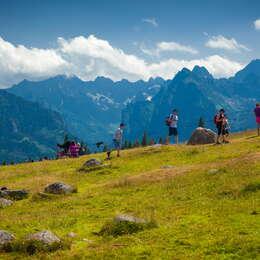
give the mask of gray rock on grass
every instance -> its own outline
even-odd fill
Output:
[[[200,127],[199,127],[195,129],[195,130],[192,134],[187,144],[190,145],[197,145],[210,144],[215,143],[216,139],[216,133],[209,129],[204,128]]]
[[[27,239],[27,240],[32,241],[38,242],[44,245],[51,245],[55,243],[61,243],[61,241],[59,237],[58,237],[50,231],[46,230],[38,232],[37,233],[31,234],[30,234]]]
[[[98,167],[102,165],[101,161],[98,160],[93,158],[94,159],[91,159],[85,162],[83,166],[84,167]]]
[[[119,223],[120,222],[126,222],[133,223],[142,224],[147,223],[147,221],[143,219],[139,218],[129,215],[117,215],[114,219],[114,221]]]
[[[15,239],[14,235],[6,231],[2,230],[0,230],[0,249],[1,249],[8,245]]]
[[[12,202],[14,201],[10,200],[4,198],[0,198],[0,208],[4,208],[12,205],[14,203]]]
[[[77,189],[74,187],[70,185],[60,182],[55,182],[45,187],[44,192],[54,194],[68,194],[77,192]]]
[[[10,198],[14,200],[21,200],[27,198],[29,194],[29,192],[23,189],[19,190],[15,190],[5,189],[4,190],[0,190],[0,198]]]

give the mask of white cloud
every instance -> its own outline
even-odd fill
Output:
[[[258,19],[254,21],[254,26],[256,30],[260,30],[260,19]]]
[[[142,21],[150,24],[155,27],[158,27],[159,26],[158,23],[155,18],[145,18],[143,19],[142,20]]]
[[[228,59],[217,55],[211,56],[201,59],[182,60],[178,59],[168,59],[154,63],[150,63],[139,57],[126,53],[121,49],[113,47],[108,41],[100,39],[92,35],[85,37],[81,36],[69,39],[58,38],[58,45],[56,49],[47,49],[29,48],[20,45],[16,46],[0,38],[0,87],[8,87],[24,79],[35,80],[46,78],[60,74],[71,75],[75,75],[84,80],[92,80],[99,76],[104,76],[109,77],[113,80],[119,80],[123,78],[133,81],[140,79],[146,80],[150,77],[160,76],[166,79],[172,78],[180,70],[184,67],[192,69],[196,65],[205,66],[215,77],[231,76],[243,67],[243,64]]]
[[[27,48],[22,45],[15,46],[0,37],[0,86],[7,86],[11,84],[16,83],[25,78],[32,79],[38,79],[55,75],[62,73],[69,68],[69,64],[58,54],[52,49]]]
[[[189,46],[182,45],[176,42],[161,42],[157,44],[157,48],[158,52],[172,51],[185,52],[192,54],[197,54],[198,52],[197,50]]]
[[[241,50],[250,51],[250,49],[246,47],[246,46],[239,43],[233,38],[228,39],[221,35],[217,35],[219,36],[213,36],[206,42],[205,46],[210,48],[217,49],[221,49],[233,51],[239,51]]]
[[[173,41],[169,42],[165,42],[164,41],[157,43],[155,48],[147,48],[145,44],[143,42],[139,44],[139,47],[141,51],[147,55],[152,56],[156,56],[158,57],[161,53],[166,52],[180,52],[192,54],[198,54],[198,51],[195,49],[189,46],[183,45],[179,43]]]

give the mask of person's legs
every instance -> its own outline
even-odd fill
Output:
[[[178,133],[177,128],[172,129],[174,130],[174,139],[176,144],[178,144]]]
[[[259,137],[260,135],[260,123],[258,123],[257,126],[257,131]]]
[[[220,144],[220,138],[222,133],[221,129],[222,127],[221,126],[217,126],[217,130],[218,134],[217,137],[216,144]]]

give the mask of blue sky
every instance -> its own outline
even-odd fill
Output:
[[[98,75],[108,76],[115,80],[122,78],[133,80],[140,78],[146,79],[152,76],[161,76],[165,78],[171,78],[183,66],[191,68],[195,63],[206,66],[215,77],[226,77],[231,76],[251,60],[260,57],[260,1],[253,0],[249,1],[234,0],[218,1],[209,0],[185,1],[180,1],[116,0],[73,0],[46,0],[42,1],[36,0],[0,0],[0,72],[0,87],[7,87],[24,78],[35,80],[59,74],[74,74],[85,80],[93,79]]]

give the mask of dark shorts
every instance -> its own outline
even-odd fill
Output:
[[[121,142],[119,140],[113,139],[113,142],[115,149],[121,149]]]
[[[224,135],[228,134],[228,131],[221,125],[217,125],[217,128],[218,136],[223,135]]]
[[[169,136],[178,136],[178,132],[177,128],[173,127],[169,127]]]

